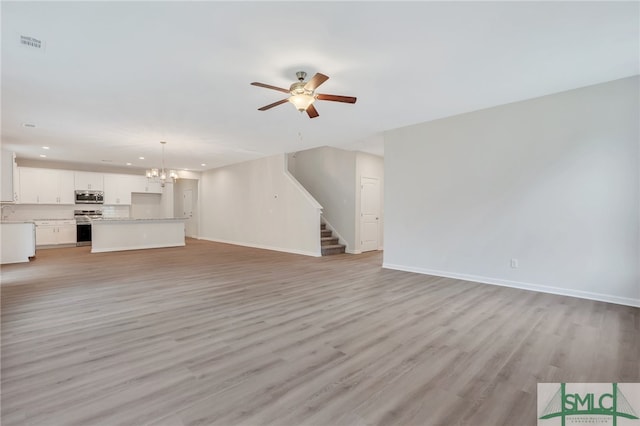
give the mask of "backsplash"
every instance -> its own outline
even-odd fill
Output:
[[[163,218],[162,200],[161,196],[158,194],[132,193],[131,217],[136,218]]]
[[[70,205],[42,205],[20,204],[3,204],[2,209],[2,220],[11,221],[54,219],[74,219],[74,210],[102,210],[104,218],[126,218],[130,217],[130,206],[125,205],[121,206],[111,205],[90,205],[86,204]]]
[[[131,217],[130,210],[130,206],[123,206],[109,205],[107,206],[102,206],[103,216],[105,218],[127,218]]]

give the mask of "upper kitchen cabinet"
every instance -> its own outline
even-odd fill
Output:
[[[0,150],[0,167],[1,173],[0,202],[15,202],[17,194],[17,179],[14,178],[16,173],[15,153],[5,150]]]
[[[137,176],[113,174],[104,174],[104,205],[131,205],[131,194],[135,186]]]
[[[162,194],[162,187],[160,181],[153,181],[149,179],[144,176],[131,176],[134,182],[134,186],[132,188],[132,192],[139,193],[151,193]]]
[[[75,184],[75,190],[83,190],[104,191],[104,174],[100,173],[88,172],[77,171],[74,172]]]
[[[46,169],[19,167],[19,189],[17,202],[23,204],[75,204],[74,191],[74,172],[65,170]]]

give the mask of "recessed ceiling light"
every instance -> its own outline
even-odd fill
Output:
[[[47,146],[42,146],[42,149],[48,150],[51,148]]]
[[[131,166],[133,164],[129,162],[126,163],[127,166]]]
[[[140,160],[144,160],[145,158],[141,156],[139,158]]]
[[[206,166],[206,163],[202,163],[201,166],[204,166],[202,167]]]
[[[44,154],[40,154],[40,158],[41,157],[45,158],[47,156]]]
[[[32,123],[22,123],[23,127],[28,128],[36,128],[36,125]]]

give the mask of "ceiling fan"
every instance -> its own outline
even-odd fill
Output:
[[[306,77],[307,73],[303,71],[295,73],[299,81],[292,84],[289,89],[282,88],[258,82],[252,82],[251,85],[276,90],[290,95],[289,97],[260,108],[257,110],[264,111],[289,101],[300,111],[306,111],[310,119],[320,116],[313,104],[315,100],[322,100],[355,104],[357,97],[323,94],[315,93],[315,90],[330,77],[320,73],[316,73],[308,82],[303,81]]]

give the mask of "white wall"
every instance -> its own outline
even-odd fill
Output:
[[[163,213],[162,196],[161,194],[132,193],[131,210],[131,217],[140,219],[149,218],[160,218],[164,217]]]
[[[340,236],[342,241],[346,246],[346,250],[351,253],[355,252],[360,247],[356,243],[356,152],[326,146],[318,148],[302,151],[289,156],[289,169],[293,175],[323,207],[323,216]]]
[[[14,184],[13,180],[14,168],[14,161],[13,152],[1,148],[0,153],[0,201],[13,202],[14,200]]]
[[[385,138],[385,267],[531,289],[640,306],[640,243],[639,108],[638,104],[639,80],[638,76],[480,111],[386,132]],[[511,258],[518,259],[519,268],[510,268]]]
[[[200,237],[204,239],[320,257],[320,240],[319,236],[320,214],[320,205],[310,199],[285,170],[285,154],[270,157],[214,169],[203,173],[200,182],[200,202],[202,215],[200,222]]]

